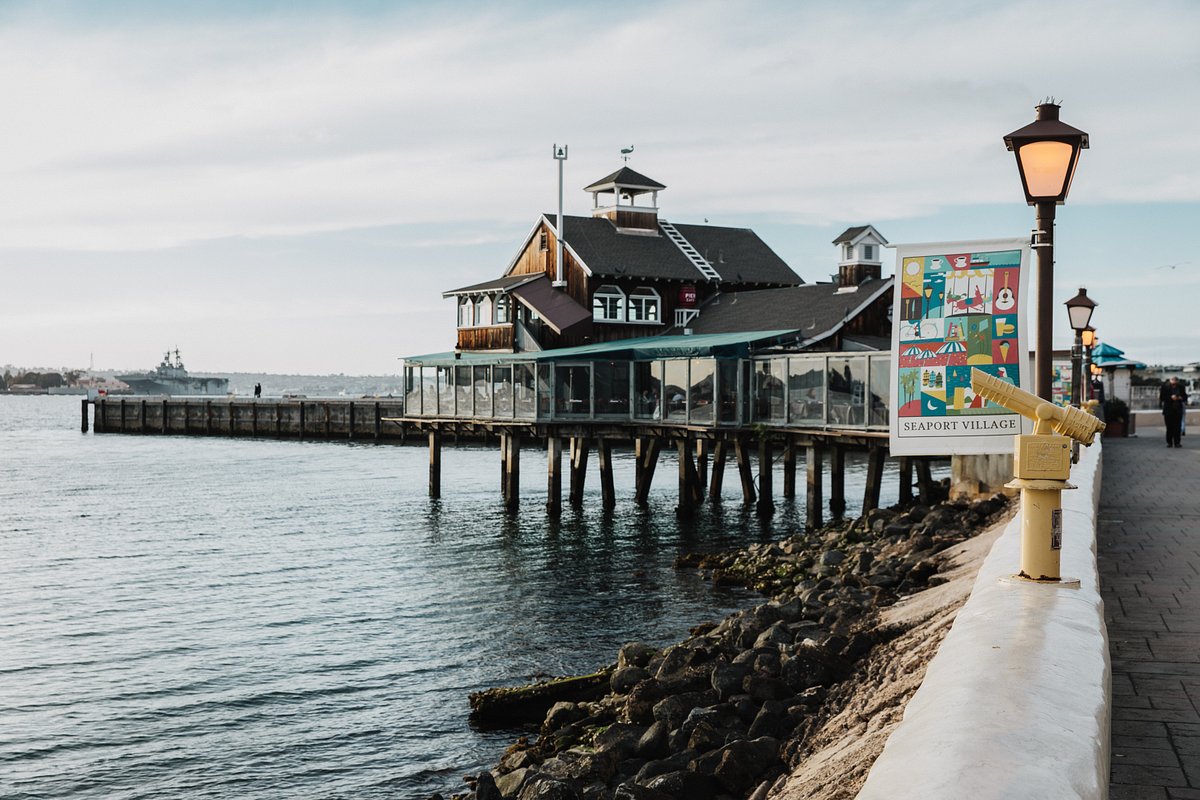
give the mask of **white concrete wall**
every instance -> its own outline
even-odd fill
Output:
[[[1019,569],[1019,516],[1008,526],[983,564],[972,592],[927,671],[926,677],[871,771],[859,798],[949,800],[1106,798],[1108,793],[1111,671],[1095,555],[1096,512],[1100,482],[1100,440],[1090,448],[1083,448],[1071,479],[1080,489],[1063,492],[1064,542],[1061,554],[1062,575],[1081,579],[1077,589],[1001,581]]]

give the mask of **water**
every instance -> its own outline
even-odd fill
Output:
[[[504,514],[499,498],[499,454],[488,448],[444,449],[442,501],[427,498],[427,453],[423,448],[310,442],[79,434],[79,398],[0,396],[0,798],[419,797],[462,789],[461,775],[492,765],[518,731],[479,732],[468,725],[468,692],[548,674],[583,673],[610,662],[624,641],[672,642],[686,635],[687,628],[755,601],[744,593],[716,590],[694,574],[671,569],[680,551],[726,548],[783,535],[803,519],[803,502],[782,502],[770,529],[742,510],[735,470],[726,475],[726,507],[681,526],[674,517],[676,466],[665,455],[647,511],[632,507],[633,465],[629,453],[614,453],[619,506],[611,515],[599,511],[598,480],[591,474],[586,510],[550,522],[544,511],[544,455],[529,448],[523,452],[524,503],[517,519]],[[846,493],[860,496],[864,464],[849,458]],[[885,477],[885,503],[895,502],[895,476]]]

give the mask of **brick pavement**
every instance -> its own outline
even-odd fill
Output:
[[[1098,556],[1113,672],[1111,800],[1200,800],[1200,458],[1200,429],[1184,437],[1182,449],[1167,449],[1164,437],[1147,431],[1142,437],[1104,441],[1102,492],[1099,519]]]

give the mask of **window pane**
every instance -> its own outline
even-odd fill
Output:
[[[551,367],[547,364],[537,365],[537,417],[545,419],[551,417]]]
[[[453,368],[448,366],[438,366],[437,371],[438,396],[437,416],[454,416],[454,393]]]
[[[630,362],[600,362],[594,364],[595,396],[595,414],[600,415],[619,415],[625,417],[629,417],[630,377]]]
[[[720,360],[718,364],[718,374],[717,372],[719,421],[723,423],[734,423],[738,422],[737,411],[737,386],[738,364],[737,360]]]
[[[864,389],[866,374],[866,358],[862,357],[830,358],[828,375],[829,385],[828,399],[829,405],[829,424],[856,426],[863,426],[865,405]]]
[[[663,396],[666,409],[666,419],[684,422],[687,420],[687,403],[686,388],[688,384],[688,361],[684,359],[674,359],[665,361],[664,386]]]
[[[513,389],[512,380],[513,368],[508,366],[496,366],[492,368],[493,402],[493,416],[501,418],[510,418],[513,414]]]
[[[784,403],[786,372],[786,358],[775,358],[753,362],[755,366],[755,381],[756,399],[754,420],[763,422],[781,423],[786,420]]]
[[[404,369],[404,414],[415,416],[421,414],[420,367],[406,365]]]
[[[711,359],[693,359],[690,366],[689,405],[689,421],[694,423],[709,424],[713,423],[713,413],[715,370],[715,362]]]
[[[789,422],[798,424],[824,425],[825,357],[796,357],[789,359]]]
[[[890,391],[890,373],[891,365],[889,356],[870,356],[870,386],[869,409],[869,426],[885,426],[889,425]]]
[[[492,413],[492,401],[490,368],[486,366],[477,366],[473,368],[474,374],[474,415],[478,417],[490,417]]]
[[[661,362],[636,362],[634,366],[634,389],[636,397],[635,417],[639,419],[657,419],[661,417]]]
[[[454,413],[458,416],[471,416],[473,412],[472,403],[472,368],[464,366],[455,367],[456,408]]]
[[[591,412],[591,369],[587,366],[571,366],[555,365],[555,416],[588,416]]]
[[[535,417],[536,399],[535,364],[518,364],[513,366],[513,380],[515,411],[516,417],[524,419],[531,419]]]

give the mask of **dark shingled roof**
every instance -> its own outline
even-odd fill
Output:
[[[522,274],[518,275],[510,275],[461,288],[443,292],[443,297],[448,297],[456,295],[482,293],[496,290],[507,291],[514,287],[533,280],[537,277],[537,274]]]
[[[892,278],[867,280],[852,290],[839,290],[838,285],[824,283],[782,288],[722,293],[702,307],[699,315],[687,325],[697,334],[763,330],[797,330],[805,341],[820,338],[834,331],[851,315],[891,289]]]
[[[534,279],[515,288],[512,293],[520,302],[534,311],[559,334],[584,325],[590,325],[593,313],[580,305],[567,294],[552,287],[551,280],[543,273],[539,273]]]
[[[708,280],[666,235],[650,236],[619,233],[608,219],[564,215],[565,243],[576,252],[593,274],[599,277],[630,277],[702,282]],[[708,260],[726,283],[789,286],[802,284],[803,280],[750,229],[711,226],[676,224],[676,229]],[[545,214],[546,220],[553,229],[555,214]]]
[[[871,226],[867,225],[848,228],[831,242],[834,244],[838,244],[851,241],[867,230]]]
[[[590,191],[596,188],[612,184],[635,188],[644,188],[649,190],[666,189],[665,185],[651,179],[627,167],[623,167],[615,172],[585,187],[583,191]]]

